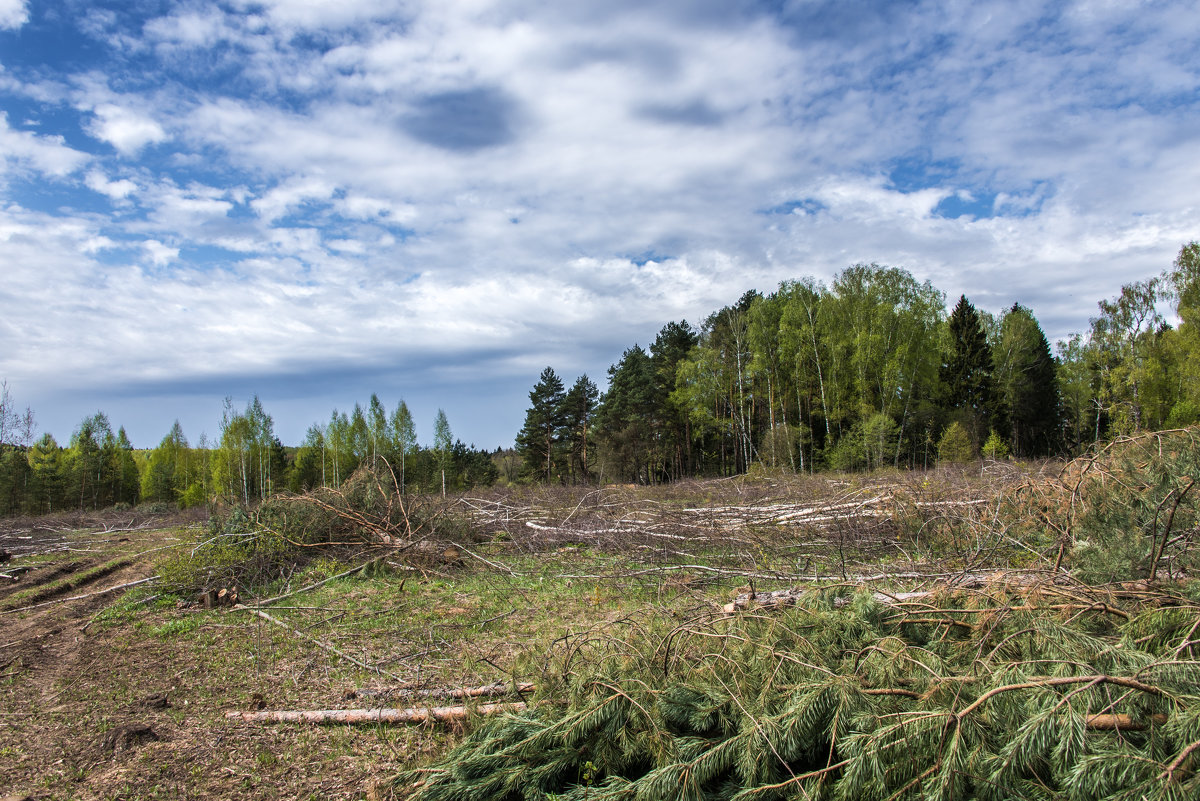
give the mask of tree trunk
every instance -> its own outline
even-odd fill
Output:
[[[429,722],[448,722],[463,721],[473,714],[484,715],[525,710],[528,706],[523,702],[485,704],[474,707],[461,706],[395,709],[388,708],[296,711],[290,710],[265,710],[257,712],[226,712],[226,718],[258,723],[364,724],[388,723],[399,724],[423,724]]]

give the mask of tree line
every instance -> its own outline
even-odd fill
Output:
[[[1076,453],[1096,441],[1139,431],[1200,423],[1200,244],[1185,244],[1171,268],[1160,275],[1124,286],[1117,297],[1100,301],[1087,330],[1051,347],[1031,309],[1018,304],[996,315],[978,309],[963,295],[948,313],[944,293],[901,269],[872,264],[850,266],[826,285],[811,278],[784,282],[770,295],[749,291],[736,302],[712,313],[697,328],[684,321],[667,323],[647,349],[635,344],[608,371],[608,386],[602,396],[585,374],[568,390],[554,369],[546,367],[530,394],[531,404],[516,442],[525,476],[548,482],[624,481],[650,483],[690,476],[734,475],[757,465],[800,471],[927,467],[939,461],[1008,456],[1027,458]],[[1176,329],[1162,315],[1167,303],[1181,320]]]
[[[432,444],[418,444],[412,415],[403,399],[389,411],[377,396],[310,426],[300,447],[284,448],[257,396],[240,410],[227,398],[216,440],[189,443],[178,421],[154,450],[138,451],[101,411],[83,419],[64,447],[48,433],[36,438],[33,410],[19,411],[6,383],[0,383],[0,514],[32,514],[153,502],[195,507],[221,499],[247,505],[277,492],[341,486],[361,465],[388,466],[407,491],[446,492],[522,479],[569,483],[669,481],[689,476],[728,476],[760,466],[797,471],[927,467],[940,461],[1009,456],[1025,458],[1078,453],[1093,442],[1139,431],[1200,423],[1200,244],[1191,242],[1161,275],[1126,285],[1116,297],[1100,301],[1088,329],[1051,347],[1031,309],[1017,304],[997,315],[976,308],[964,295],[948,312],[943,292],[901,269],[872,264],[851,266],[825,284],[811,278],[784,282],[771,294],[750,291],[694,326],[685,321],[666,323],[647,349],[634,344],[609,368],[604,392],[585,374],[568,387],[550,366],[544,370],[529,395],[531,404],[513,452],[487,453],[454,438],[444,411],[438,410]],[[1163,317],[1164,303],[1179,317],[1176,328]]]
[[[433,444],[423,446],[417,442],[413,418],[403,399],[390,414],[373,394],[366,409],[357,403],[351,413],[333,411],[327,423],[313,423],[299,448],[286,448],[274,433],[274,422],[256,395],[242,410],[226,399],[217,438],[212,442],[203,434],[195,445],[190,444],[178,420],[155,449],[136,451],[121,426],[114,432],[108,417],[102,412],[83,418],[65,447],[48,432],[35,439],[33,410],[19,412],[6,383],[0,385],[0,515],[41,514],[73,509],[90,510],[149,503],[194,507],[221,501],[249,505],[281,491],[301,492],[321,487],[338,488],[363,464],[392,469],[403,488],[416,492],[450,492],[495,483],[500,473],[497,456],[454,439],[446,414],[440,408],[435,419]]]

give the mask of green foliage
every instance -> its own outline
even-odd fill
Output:
[[[1060,524],[1073,537],[1072,571],[1084,581],[1097,582],[1158,576],[1162,570],[1189,572],[1195,562],[1190,534],[1200,521],[1200,488],[1193,487],[1200,476],[1200,428],[1120,439],[1100,450],[1094,457],[1078,460],[1065,480],[1073,481],[1071,509],[1074,515]]]
[[[895,458],[900,432],[899,425],[888,415],[881,412],[873,415],[869,418],[855,423],[849,435],[840,440],[829,453],[828,460],[830,466],[837,470],[848,471],[877,469],[892,463]]]
[[[1009,446],[1000,435],[993,429],[981,449],[982,455],[986,458],[992,460],[1000,460],[1008,458],[1010,454]]]
[[[600,441],[604,447],[608,474],[628,481],[648,483],[656,472],[657,463],[654,445],[654,430],[657,417],[653,362],[644,349],[636,345],[624,352],[621,362],[609,368],[609,387],[600,404],[597,414]]]
[[[1167,390],[1162,381],[1167,353],[1165,331],[1156,303],[1164,297],[1163,281],[1158,277],[1123,286],[1119,297],[1099,302],[1100,314],[1091,320],[1090,360],[1097,377],[1096,405],[1107,415],[1107,433],[1112,435],[1131,434],[1161,425],[1170,407],[1160,395]]]
[[[957,463],[964,463],[972,461],[978,458],[978,454],[969,434],[964,426],[956,420],[943,433],[938,443],[938,458],[940,462]]]
[[[184,595],[204,590],[231,587],[261,586],[280,577],[291,560],[295,558],[295,548],[280,533],[262,525],[256,516],[237,506],[226,517],[212,516],[200,540],[193,548],[177,553],[160,566],[161,581],[167,591]]]
[[[259,398],[254,396],[243,413],[237,411],[230,398],[226,398],[221,423],[221,433],[218,447],[213,457],[213,481],[217,490],[227,501],[248,505],[254,500],[265,500],[285,485],[285,460],[281,443],[274,435],[273,420],[266,412]]]
[[[592,635],[586,648],[570,646],[555,655],[538,683],[541,702],[524,712],[488,719],[433,767],[396,779],[418,801],[538,798],[609,800],[808,798],[853,799],[1166,798],[1187,798],[1200,792],[1200,775],[1185,757],[1200,743],[1200,664],[1193,636],[1199,608],[1182,596],[1150,599],[1127,620],[1112,612],[1113,598],[1078,596],[1069,609],[998,591],[942,593],[914,605],[887,605],[866,591],[848,597],[836,589],[812,591],[789,610],[731,617],[695,617],[686,622],[633,620],[632,632],[610,637]],[[1094,716],[1116,716],[1129,721],[1119,732],[1104,728]],[[1161,615],[1163,603],[1186,604],[1172,616]]]
[[[1022,457],[1045,456],[1056,452],[1061,446],[1062,405],[1055,361],[1051,355],[1048,341],[1030,310],[1016,303],[1005,315],[1000,325],[1000,340],[994,353],[997,389],[1006,415],[1013,452]]]
[[[974,306],[962,295],[948,321],[949,349],[941,368],[940,374],[947,408],[959,410],[973,440],[982,439],[982,432],[988,429],[996,415],[996,392],[992,349],[987,340],[981,318]]]

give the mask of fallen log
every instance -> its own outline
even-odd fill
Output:
[[[722,611],[727,614],[756,607],[767,610],[796,605],[801,597],[810,592],[812,588],[791,588],[780,590],[744,593],[722,607]],[[931,591],[889,593],[877,592],[873,594],[876,600],[885,604],[898,603],[932,595]],[[835,606],[842,606],[850,601],[838,598],[835,602]]]
[[[348,700],[359,698],[395,699],[400,698],[423,698],[458,699],[501,696],[511,693],[521,694],[534,691],[535,685],[531,683],[520,683],[511,686],[503,683],[497,683],[480,687],[460,688],[435,688],[423,689],[382,687],[378,688],[359,688],[348,691],[344,697]]]
[[[528,707],[522,702],[479,705],[399,709],[393,708],[324,710],[266,710],[255,712],[230,711],[226,713],[226,718],[255,723],[307,723],[320,725],[339,724],[423,724],[429,722],[451,722],[462,721],[473,715],[485,715],[521,711]]]

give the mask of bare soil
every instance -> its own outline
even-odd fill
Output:
[[[374,783],[392,775],[437,742],[421,730],[337,727],[255,726],[225,720],[223,712],[269,702],[273,705],[336,706],[347,682],[341,673],[324,665],[296,665],[291,644],[278,644],[239,613],[166,609],[155,611],[153,601],[141,606],[134,620],[105,621],[101,613],[121,601],[125,591],[86,595],[153,575],[157,550],[180,542],[179,530],[134,531],[112,535],[27,530],[24,534],[8,534],[0,546],[14,555],[0,571],[19,573],[19,579],[0,583],[0,787],[7,796],[37,799],[124,799],[147,798],[341,799],[381,797]],[[202,614],[204,622],[181,635],[171,635],[171,627],[189,628],[191,614]]]

